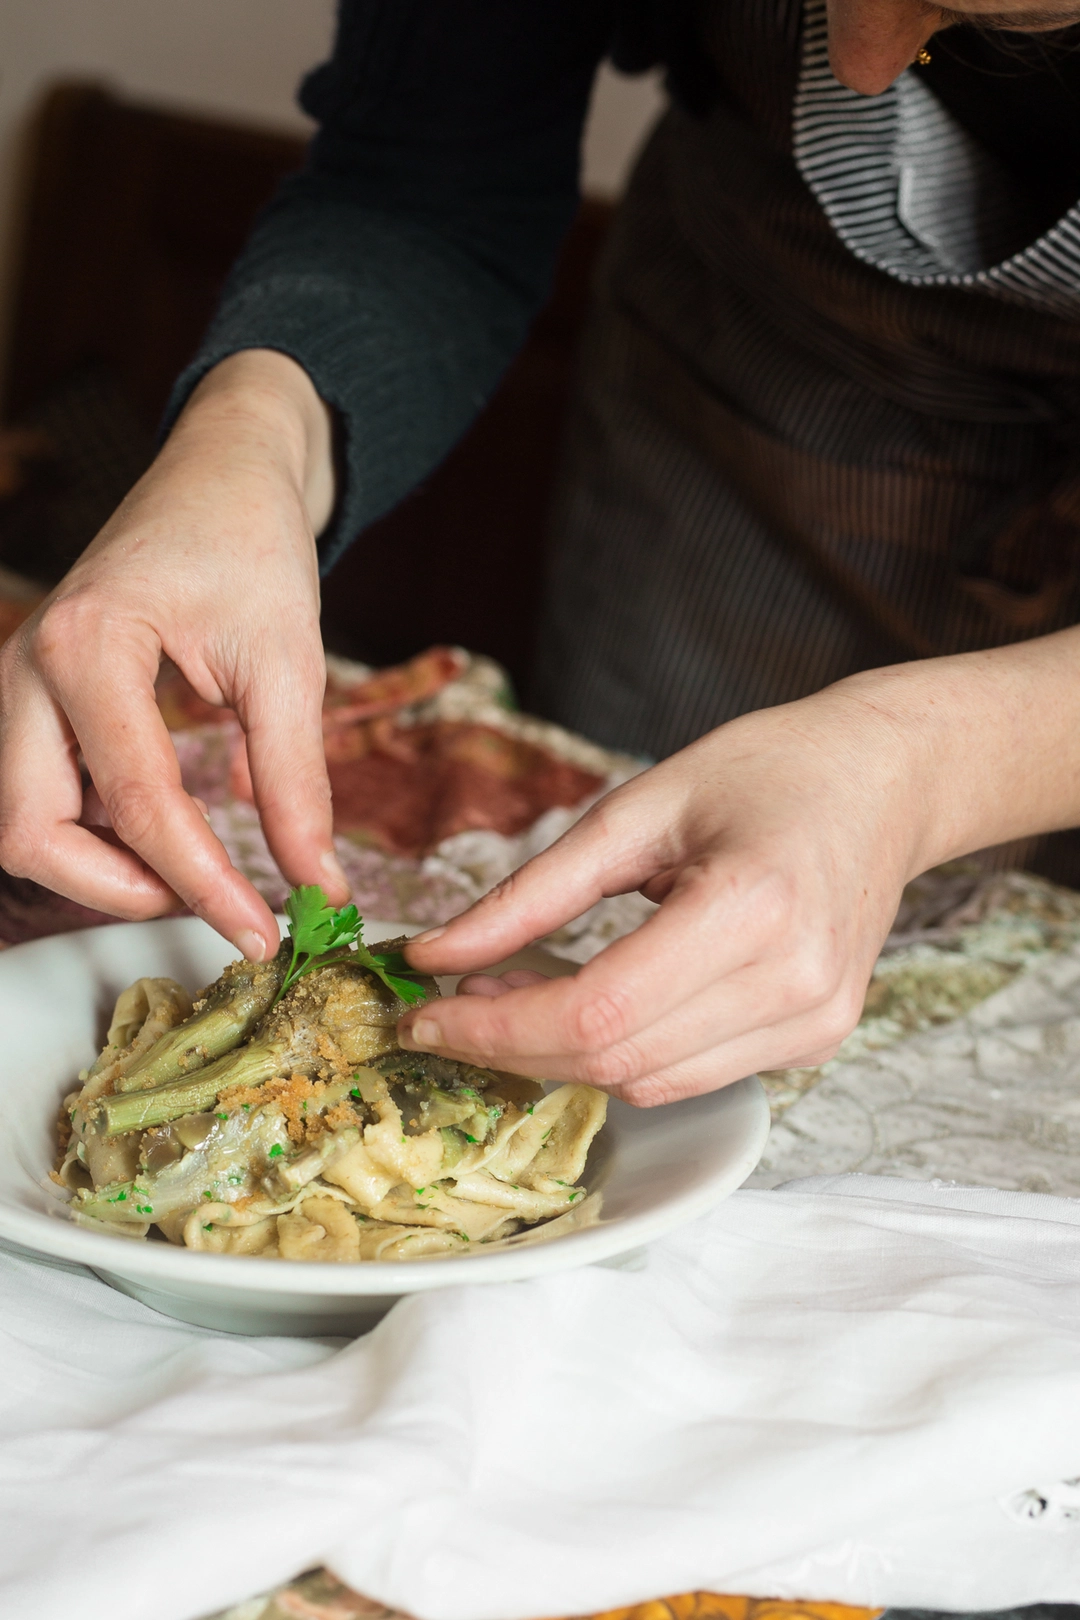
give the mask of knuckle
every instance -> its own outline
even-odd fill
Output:
[[[861,1011],[861,1002],[857,1007],[846,993],[832,999],[828,1004],[821,1008],[803,1025],[800,1038],[800,1046],[812,1052],[814,1063],[826,1061],[833,1056],[847,1037],[857,1025]]]
[[[771,867],[765,871],[754,876],[750,882],[748,898],[752,912],[755,931],[762,940],[769,941],[779,938],[788,938],[797,919],[798,907],[798,887],[790,874],[782,869]]]
[[[512,903],[521,882],[520,872],[524,869],[520,868],[500,879],[477,904],[486,908]]]
[[[837,1026],[842,1032],[840,1038],[844,1038],[854,1030],[862,1017],[865,1003],[865,987],[856,980],[846,979],[834,998],[833,1004]]]
[[[299,807],[310,814],[327,815],[332,807],[332,790],[326,770],[304,769],[304,761],[292,763],[285,762],[266,782],[260,774],[256,790],[260,810],[264,816],[295,816]],[[252,764],[252,775],[256,775],[257,765]]]
[[[114,830],[123,843],[137,850],[146,843],[161,822],[163,805],[161,791],[142,781],[128,779],[111,784],[107,793],[102,795],[102,800]]]
[[[619,796],[620,789],[602,798],[590,808],[577,824],[583,831],[605,842],[615,840],[623,821]]]
[[[816,1045],[831,1048],[830,1056],[857,1026],[863,1010],[863,997],[855,986],[845,983],[822,1009],[815,1023]]]
[[[42,855],[40,835],[31,821],[12,817],[0,824],[0,866],[13,877],[34,878],[39,872]]]
[[[830,951],[813,948],[798,953],[789,960],[783,976],[789,1000],[795,1008],[811,1011],[830,1007],[835,1003],[840,987],[840,970]]]
[[[86,599],[78,594],[55,600],[44,609],[33,633],[34,650],[45,659],[65,655],[75,640],[84,640],[90,616]],[[97,614],[92,616],[97,623]]]
[[[673,1076],[656,1074],[641,1077],[621,1088],[619,1094],[620,1099],[637,1108],[650,1108],[681,1099],[693,1093],[695,1088],[688,1082],[680,1082]]]
[[[624,1040],[628,1032],[631,1009],[624,994],[616,989],[611,988],[586,993],[568,1015],[568,1037],[573,1049],[582,1053],[600,1055]]]
[[[586,1055],[578,1065],[582,1078],[585,1082],[607,1090],[620,1088],[635,1081],[640,1074],[642,1065],[640,1058],[633,1048],[624,1044]]]
[[[77,593],[50,603],[42,612],[29,637],[28,652],[34,664],[46,677],[62,686],[69,679],[80,680],[85,676],[87,656],[101,643],[104,633],[101,612],[89,597]]]

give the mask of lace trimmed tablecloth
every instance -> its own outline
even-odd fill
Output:
[[[926,876],[910,887],[896,928],[875,970],[861,1023],[833,1061],[819,1069],[764,1076],[774,1109],[774,1126],[761,1164],[749,1184],[769,1187],[801,1175],[849,1171],[1080,1196],[1080,895],[1024,873],[979,873],[977,867],[960,864]]]

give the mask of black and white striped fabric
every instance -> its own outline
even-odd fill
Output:
[[[645,149],[612,236],[587,337],[555,526],[554,558],[536,704],[605,743],[659,758],[734,715],[799,697],[857,670],[899,660],[1006,643],[1080,621],[1080,206],[1035,240],[1024,240],[1025,201],[991,156],[957,125],[913,68],[881,97],[859,98],[828,71],[822,0],[750,0],[703,0],[701,15],[725,94],[704,120],[673,109]],[[1050,874],[1080,882],[1080,840],[1061,834],[1027,855]]]
[[[1004,167],[963,129],[910,68],[884,94],[866,98],[839,84],[829,68],[826,7],[817,0],[807,10],[800,79],[794,107],[793,148],[798,167],[844,245],[867,263],[909,285],[973,288],[1074,319],[1080,316],[1080,205],[1073,208],[1050,230],[1031,243],[1023,241],[1024,201]]]

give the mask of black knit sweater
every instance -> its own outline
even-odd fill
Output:
[[[177,382],[165,420],[168,428],[202,374],[230,354],[258,346],[288,353],[304,367],[341,424],[342,478],[336,512],[319,545],[324,570],[365,526],[398,502],[443,458],[491,394],[548,291],[557,251],[577,204],[580,137],[596,67],[607,52],[629,72],[664,63],[673,95],[692,112],[702,112],[722,88],[698,44],[696,19],[709,0],[341,0],[333,56],[304,80],[299,101],[319,125],[305,170],[287,182],[262,217],[230,277],[218,312],[195,359]],[[939,95],[979,138],[1067,190],[1080,176],[1080,53],[1044,50],[1021,66],[1013,38],[1000,44],[963,28],[935,39],[930,79]]]

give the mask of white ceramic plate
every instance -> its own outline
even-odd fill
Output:
[[[340,1334],[363,1331],[405,1293],[448,1286],[514,1280],[597,1262],[620,1263],[645,1244],[713,1207],[737,1188],[757,1165],[768,1133],[768,1108],[756,1076],[703,1097],[650,1110],[637,1110],[613,1100],[584,1183],[603,1192],[601,1224],[517,1250],[395,1263],[304,1263],[202,1254],[157,1242],[130,1240],[80,1229],[66,1217],[63,1192],[47,1179],[55,1154],[54,1128],[60,1100],[100,1047],[117,992],[140,975],[172,975],[194,991],[214,978],[237,953],[200,920],[188,918],[97,928],[29,943],[0,953],[0,1029],[4,1030],[0,1071],[0,1236],[42,1255],[86,1264],[107,1282],[170,1316],[215,1328],[244,1333]],[[405,932],[400,924],[369,924],[365,935],[371,942]]]

